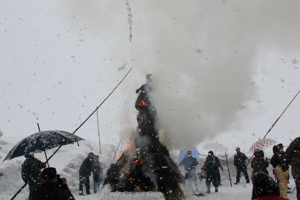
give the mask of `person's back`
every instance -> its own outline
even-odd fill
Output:
[[[92,171],[94,163],[94,162],[93,158],[89,155],[83,162],[81,166],[80,167],[79,173],[83,175],[90,175]]]
[[[254,156],[256,156],[252,159],[251,164],[252,169],[253,167],[253,173],[259,172],[261,171],[266,173],[267,175],[268,173],[267,168],[269,164],[268,162],[264,160],[264,152],[262,150],[258,149],[257,148],[254,152]]]
[[[41,187],[41,169],[47,166],[39,160],[35,158],[34,159],[34,154],[27,154],[29,155],[25,155],[26,160],[23,162],[21,170],[21,175],[24,182],[29,184],[29,197],[34,189]]]
[[[48,184],[44,184],[39,188],[35,189],[32,193],[32,195],[31,200],[69,200],[74,199],[74,198],[70,196],[70,194],[69,190],[67,186],[59,186],[59,184],[55,183],[46,183]]]
[[[253,183],[252,198],[253,200],[268,199],[284,200],[284,198],[280,197],[280,193],[279,188],[276,182],[269,176],[266,173],[262,172],[258,172],[254,174]]]
[[[40,188],[36,188],[36,189],[32,191],[32,194],[30,200],[75,200],[67,185],[67,182],[65,178],[58,178],[59,174],[58,176],[55,168],[50,167],[45,169],[44,169],[41,175],[42,180],[42,184]]]
[[[84,195],[83,192],[83,186],[85,186],[87,195],[91,194],[90,191],[90,183],[89,176],[91,175],[94,165],[94,155],[91,151],[83,162],[81,166],[80,165],[79,174],[79,195]]]

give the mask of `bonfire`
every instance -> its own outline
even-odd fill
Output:
[[[157,112],[153,105],[153,101],[148,95],[151,91],[151,82],[150,75],[147,75],[148,82],[135,91],[139,94],[134,107],[138,110],[137,121],[137,130],[131,133],[131,135],[128,141],[127,147],[118,159],[116,163],[111,165],[108,170],[104,184],[110,184],[112,192],[118,191],[123,192],[142,192],[157,191],[162,192],[166,200],[179,200],[184,198],[184,194],[179,184],[185,182],[184,178],[180,173],[178,167],[171,158],[168,150],[159,140],[159,136],[156,121]]]

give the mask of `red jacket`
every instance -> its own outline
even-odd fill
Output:
[[[259,197],[255,199],[252,200],[286,200],[284,198],[280,196],[271,195],[269,196]]]

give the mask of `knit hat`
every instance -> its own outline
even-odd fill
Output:
[[[42,172],[41,176],[43,180],[51,180],[57,177],[57,173],[55,168],[51,167],[47,168],[45,168]]]

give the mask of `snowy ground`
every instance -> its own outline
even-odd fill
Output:
[[[116,200],[120,199],[124,200],[141,199],[149,199],[153,200],[158,199],[163,199],[163,195],[157,192],[139,193],[111,193],[107,187],[97,194],[93,194],[88,196],[78,196],[78,187],[79,183],[78,178],[78,170],[83,160],[89,152],[93,151],[96,155],[99,150],[99,145],[95,142],[89,141],[85,141],[80,143],[80,147],[75,144],[62,147],[54,157],[50,161],[50,166],[56,167],[61,176],[67,178],[69,187],[77,200],[88,200],[97,199]],[[221,160],[224,169],[221,173],[222,184],[219,189],[219,193],[215,193],[213,187],[211,193],[201,197],[194,196],[192,191],[187,184],[182,184],[181,186],[185,193],[187,199],[199,199],[199,198],[211,200],[220,199],[251,199],[252,184],[246,184],[242,176],[241,183],[242,184],[230,186],[230,182],[228,177],[228,170],[225,162]],[[21,157],[0,163],[0,171],[4,172],[4,176],[0,178],[0,199],[6,200],[11,198],[22,186],[24,184],[21,178],[20,172],[22,163],[25,159],[24,157]],[[0,158],[2,161],[8,152],[16,143],[17,139],[13,137],[7,137],[3,136],[0,140]],[[102,145],[103,154],[99,157],[101,161],[106,163],[108,167],[109,164],[116,161],[111,159],[114,155],[111,145]],[[28,192],[27,186],[15,199],[26,199]],[[235,180],[235,172],[233,167],[230,163],[229,167],[232,180],[232,184]],[[199,186],[199,191],[205,193],[206,191],[205,182],[202,182]],[[179,151],[172,151],[171,155],[177,163]],[[34,155],[39,159],[45,162],[44,154],[40,153]],[[296,191],[292,195],[289,193],[289,199],[292,200],[296,199]],[[294,188],[294,180],[291,178],[289,187]],[[204,156],[200,156],[199,161],[201,167],[203,163]],[[54,150],[47,151],[48,156],[51,155]],[[232,155],[229,154],[229,162],[232,162]],[[218,158],[224,159],[221,154]],[[270,166],[268,170],[272,170]]]

